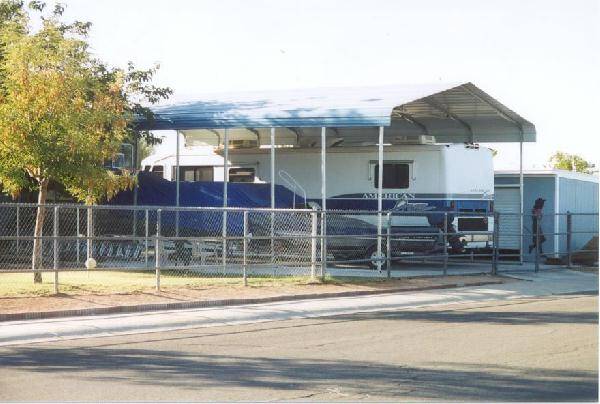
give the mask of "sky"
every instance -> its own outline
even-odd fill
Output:
[[[175,100],[205,93],[279,89],[470,81],[536,125],[539,141],[524,146],[525,168],[543,168],[551,154],[557,150],[579,154],[598,165],[600,136],[597,123],[600,63],[600,2],[593,0],[497,0],[354,1],[220,0],[101,0],[62,0],[67,6],[65,18],[92,21],[90,40],[93,52],[109,64],[125,67],[130,60],[143,69],[158,61],[161,67],[155,83],[173,88]],[[518,144],[492,145],[500,153],[494,158],[495,169],[518,169]]]

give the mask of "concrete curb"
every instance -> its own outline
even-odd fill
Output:
[[[170,303],[158,303],[137,305],[104,307],[80,309],[61,310],[42,312],[28,312],[0,314],[0,322],[58,318],[126,313],[162,311],[198,308],[236,306],[241,305],[288,301],[329,298],[375,295],[442,289],[447,289],[470,286],[478,286],[502,284],[502,281],[486,281],[470,283],[460,283],[409,288],[397,288],[378,290],[371,290],[304,294],[296,295],[286,295],[261,298],[227,299]]]

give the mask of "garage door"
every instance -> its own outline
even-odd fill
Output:
[[[494,210],[500,213],[500,229],[499,227],[500,248],[507,249],[520,249],[519,234],[520,219],[518,214],[520,211],[520,197],[519,188],[501,188],[497,187],[495,191]],[[513,213],[510,215],[502,215],[502,213]]]

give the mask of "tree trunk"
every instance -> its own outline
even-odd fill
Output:
[[[42,240],[39,238],[42,234],[45,216],[45,206],[47,194],[48,180],[44,179],[39,182],[38,205],[36,216],[36,221],[34,231],[34,237],[32,259],[32,269],[34,273],[34,283],[42,283],[42,274],[39,270],[43,267],[42,246]]]

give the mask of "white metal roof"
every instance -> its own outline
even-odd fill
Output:
[[[566,178],[598,183],[599,179],[597,175],[589,174],[558,169],[539,169],[535,170],[524,170],[522,174],[526,177],[538,176],[536,177],[551,176],[549,177],[557,176],[562,178]],[[508,177],[519,176],[519,170],[497,170],[494,174],[495,176]]]
[[[196,135],[216,136],[225,128],[244,128],[257,135],[269,127],[285,128],[304,140],[320,137],[320,127],[328,127],[336,136],[348,143],[376,141],[377,137],[377,126],[385,126],[385,136],[388,141],[397,136],[418,135],[435,136],[437,142],[446,143],[473,142],[534,142],[536,137],[534,125],[471,83],[455,84],[440,84],[425,85],[404,85],[352,88],[327,88],[304,90],[233,93],[203,96],[193,100],[162,106],[155,109],[157,119],[153,122],[141,122],[140,126],[153,129],[195,130]]]

